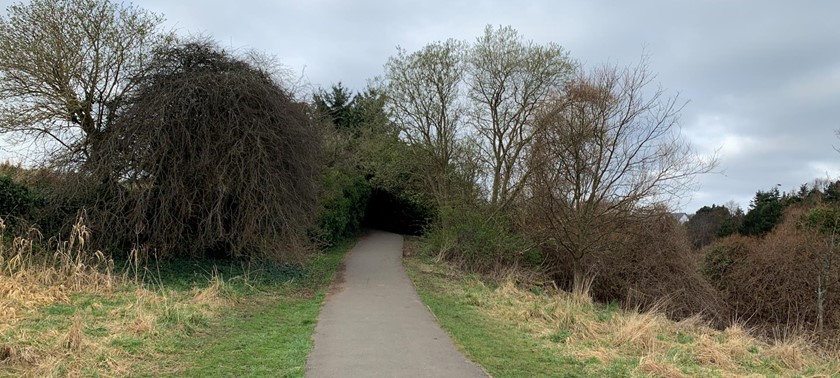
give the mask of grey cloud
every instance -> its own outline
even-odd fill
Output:
[[[840,2],[826,0],[809,2],[775,1],[591,1],[587,2],[430,0],[426,1],[254,0],[249,1],[143,0],[138,5],[163,14],[182,32],[211,33],[222,45],[258,49],[277,56],[296,72],[304,71],[314,87],[340,82],[360,91],[368,79],[381,74],[383,65],[398,44],[412,51],[431,41],[449,39],[474,40],[486,24],[511,25],[536,43],[557,42],[586,66],[608,63],[627,65],[637,63],[643,51],[650,55],[650,67],[663,87],[689,101],[682,114],[682,128],[702,152],[720,148],[721,173],[699,177],[699,189],[682,203],[682,210],[692,212],[703,205],[735,200],[745,207],[755,191],[781,184],[783,189],[792,189],[815,178],[840,174],[840,156],[833,147],[840,144],[833,131],[840,127],[840,30],[835,19],[840,15]]]

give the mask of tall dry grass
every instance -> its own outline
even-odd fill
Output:
[[[104,293],[112,291],[123,279],[114,274],[114,261],[99,250],[92,250],[90,244],[91,235],[90,230],[85,224],[84,213],[80,213],[66,239],[52,238],[44,242],[41,235],[36,229],[32,229],[25,235],[6,235],[6,223],[0,218],[0,328],[7,327],[17,319],[22,311],[59,301],[66,301],[71,294],[80,292],[93,293]]]
[[[0,328],[0,375],[27,376],[127,376],[138,361],[148,357],[126,349],[125,345],[146,345],[156,339],[180,333],[189,333],[206,323],[219,307],[227,305],[231,297],[230,289],[218,273],[214,273],[206,287],[179,292],[160,286],[142,284],[140,273],[145,262],[139,259],[129,261],[126,271],[116,273],[113,259],[91,246],[91,230],[85,224],[85,213],[80,213],[68,236],[45,240],[35,229],[24,235],[7,235],[5,223],[0,219]]]
[[[639,362],[634,373],[640,376],[673,377],[708,375],[731,377],[773,375],[786,376],[804,374],[811,376],[840,376],[840,353],[822,348],[813,340],[801,334],[791,334],[784,338],[768,340],[757,337],[755,331],[739,323],[733,323],[721,330],[713,327],[708,321],[698,316],[689,317],[677,322],[670,320],[664,309],[665,303],[642,310],[630,310],[595,303],[588,294],[590,280],[579,279],[572,292],[548,288],[543,291],[525,290],[515,277],[504,280],[495,288],[489,287],[479,280],[466,279],[463,295],[473,298],[472,303],[492,318],[520,325],[545,347],[587,361],[596,360],[605,365],[630,358]]]

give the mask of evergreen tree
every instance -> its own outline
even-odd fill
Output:
[[[778,189],[775,188],[768,191],[758,191],[751,203],[750,208],[745,217],[740,229],[740,234],[751,236],[762,236],[770,232],[781,220],[785,204]]]
[[[359,130],[359,124],[362,122],[363,118],[358,109],[357,105],[361,97],[357,94],[354,96],[351,90],[345,87],[340,83],[332,86],[330,91],[321,90],[313,96],[317,112],[329,118],[337,129],[351,130],[355,132]]]

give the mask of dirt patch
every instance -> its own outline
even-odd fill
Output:
[[[420,237],[406,236],[404,238],[403,249],[402,253],[403,257],[410,257],[414,256],[418,254],[419,244]]]
[[[344,284],[346,280],[345,273],[346,275],[346,265],[344,261],[342,261],[337,268],[332,281],[329,287],[327,292],[327,296],[334,295],[344,290],[345,286]]]

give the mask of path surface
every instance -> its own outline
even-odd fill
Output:
[[[486,377],[479,367],[470,362],[456,349],[448,336],[438,325],[417,294],[402,265],[402,236],[373,230],[360,240],[345,258],[345,271],[339,272],[319,316],[314,336],[314,348],[307,362],[306,377]]]

